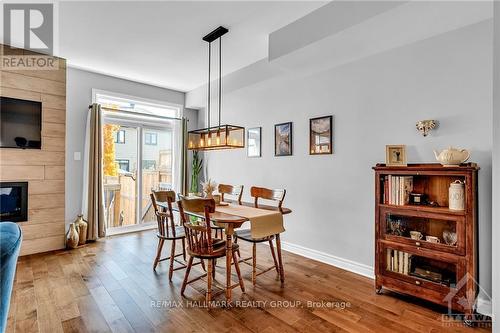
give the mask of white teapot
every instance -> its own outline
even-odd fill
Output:
[[[458,166],[462,163],[466,162],[470,157],[470,152],[465,149],[460,150],[452,147],[448,147],[450,148],[444,150],[439,153],[434,150],[435,158],[444,166]]]

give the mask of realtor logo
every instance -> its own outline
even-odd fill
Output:
[[[53,4],[28,3],[3,4],[4,38],[5,43],[13,47],[26,49],[36,52],[52,55],[54,42],[54,23]]]
[[[477,292],[481,292],[484,298],[483,302],[487,302],[491,305],[491,298],[488,294],[479,284],[472,275],[468,273],[455,285],[450,286],[450,291],[443,300],[443,302],[448,304],[448,313],[442,315],[442,324],[446,327],[459,327],[463,323],[468,326],[490,328],[492,327],[492,321],[491,317],[476,312],[478,307],[478,297]],[[458,313],[453,310],[453,302],[455,301],[465,309],[470,309],[472,313],[468,314]],[[477,291],[466,287],[471,284],[475,285]],[[459,294],[460,291],[464,291],[463,292]]]

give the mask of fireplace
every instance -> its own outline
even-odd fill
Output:
[[[28,182],[0,182],[0,221],[23,222],[28,220]]]

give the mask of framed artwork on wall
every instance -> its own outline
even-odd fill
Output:
[[[333,116],[324,116],[310,119],[310,144],[309,151],[310,155],[316,155],[333,154],[332,128],[332,124]]]
[[[257,127],[253,128],[248,128],[247,133],[247,156],[250,157],[261,157],[261,146],[262,132],[262,128],[260,127]]]
[[[292,122],[285,122],[287,123],[275,124],[275,156],[288,156],[292,155],[293,140],[292,137]]]
[[[386,148],[386,165],[389,166],[407,166],[406,147],[405,145],[387,145]]]

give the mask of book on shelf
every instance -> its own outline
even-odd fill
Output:
[[[383,196],[384,204],[397,205],[408,205],[409,203],[410,194],[413,190],[413,176],[395,176],[389,175],[384,177],[383,192],[384,190]]]
[[[409,254],[405,252],[404,254],[403,263],[403,273],[404,275],[408,275],[409,271]]]
[[[411,255],[405,252],[396,250],[387,249],[386,256],[386,270],[406,275],[409,275],[411,263]]]

